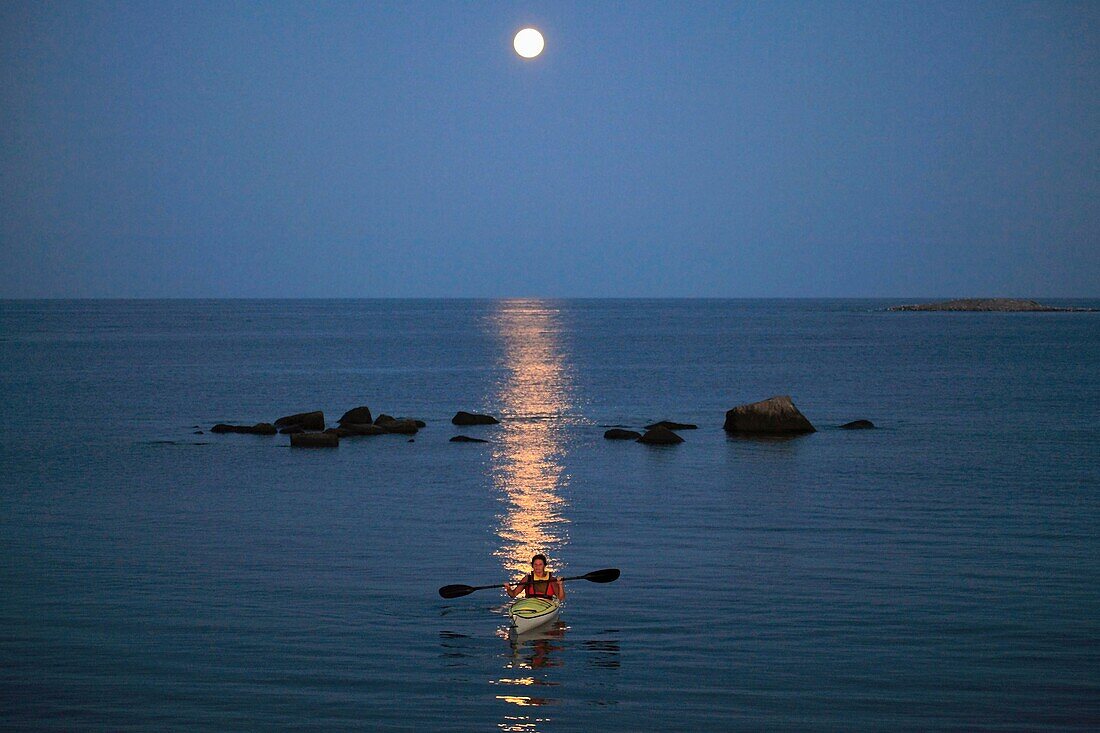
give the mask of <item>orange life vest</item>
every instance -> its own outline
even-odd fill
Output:
[[[550,598],[554,598],[556,593],[557,579],[549,572],[547,578],[543,580],[535,580],[532,573],[528,573],[521,581],[526,597]]]

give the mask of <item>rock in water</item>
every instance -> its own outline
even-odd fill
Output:
[[[304,428],[300,425],[294,424],[279,429],[278,433],[285,435],[290,435],[299,433],[306,432]]]
[[[417,421],[409,419],[392,419],[380,424],[376,422],[376,427],[380,427],[385,433],[408,434],[415,434],[419,428]]]
[[[487,443],[490,441],[482,439],[476,438],[463,435],[457,435],[451,438],[450,438],[449,442],[462,443]]]
[[[604,438],[611,440],[637,440],[641,438],[642,434],[636,431],[618,428],[608,429],[604,434]]]
[[[276,428],[286,427],[296,425],[301,427],[305,430],[324,430],[325,426],[324,415],[322,411],[312,411],[314,412],[301,413],[285,416],[276,420],[274,424]]]
[[[341,437],[348,436],[372,436],[386,434],[385,428],[381,426],[372,424],[364,424],[348,423],[341,425],[340,429]]]
[[[418,428],[426,427],[426,423],[422,420],[403,417],[401,418],[396,418],[387,414],[380,414],[375,420],[374,424],[384,428],[391,423],[412,423]],[[400,430],[396,430],[388,432],[401,432]]]
[[[872,429],[876,427],[871,421],[863,419],[853,421],[840,426],[841,429],[851,430],[860,429]]]
[[[680,430],[692,430],[697,429],[698,426],[694,424],[682,423],[675,422],[673,421],[663,420],[653,424],[645,426],[647,430],[659,427],[663,427],[673,431]]]
[[[223,424],[214,425],[211,429],[211,433],[235,433],[265,435],[274,435],[278,432],[274,425],[267,423],[258,423],[252,426],[246,426]]]
[[[732,433],[766,435],[789,435],[815,432],[815,428],[795,406],[789,396],[775,396],[766,400],[738,406],[726,412],[724,430]]]
[[[366,406],[359,406],[348,411],[339,419],[338,424],[342,426],[350,424],[363,425],[368,425],[374,422],[370,409]]]
[[[482,425],[492,425],[500,423],[495,417],[485,414],[478,414],[458,411],[451,421],[455,425],[461,426]]]
[[[291,447],[314,448],[334,448],[339,446],[339,436],[335,433],[305,433],[291,434]]]
[[[665,427],[658,426],[649,430],[637,440],[639,442],[647,444],[664,445],[676,444],[684,442],[684,439]]]

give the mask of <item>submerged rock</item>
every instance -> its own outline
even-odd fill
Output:
[[[313,411],[285,416],[276,420],[274,424],[276,428],[282,428],[296,425],[301,427],[305,430],[324,430],[325,426],[324,415],[322,411]]]
[[[490,425],[499,424],[499,420],[490,415],[471,413],[459,410],[451,420],[452,424],[460,426],[485,425]]]
[[[211,432],[219,434],[230,433],[252,434],[263,435],[275,435],[277,431],[275,426],[269,423],[259,423],[249,426],[222,424],[216,424],[211,428]]]
[[[449,442],[460,443],[488,443],[488,440],[461,435],[456,435],[449,439]]]
[[[637,440],[642,437],[642,434],[636,431],[619,428],[612,428],[604,432],[604,438],[610,440]]]
[[[290,436],[292,447],[313,448],[334,448],[339,446],[339,436],[334,432],[311,433],[294,434]]]
[[[649,430],[636,441],[647,444],[664,445],[676,444],[684,442],[683,438],[667,428],[659,426]]]
[[[665,420],[663,420],[644,427],[648,430],[658,427],[663,427],[670,430],[693,430],[698,428],[696,424],[681,423]]]
[[[359,406],[344,413],[337,422],[341,426],[349,424],[368,425],[374,422],[370,409],[366,406]]]
[[[876,427],[870,420],[861,419],[838,426],[842,429],[850,430],[861,429],[872,429]]]
[[[796,408],[790,397],[785,395],[772,397],[759,402],[737,406],[726,413],[724,427],[726,431],[740,434],[777,435],[810,433],[816,430],[806,417]]]

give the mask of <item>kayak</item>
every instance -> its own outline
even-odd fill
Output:
[[[552,622],[557,619],[560,611],[560,602],[554,599],[528,597],[515,600],[508,611],[513,629],[518,635]]]

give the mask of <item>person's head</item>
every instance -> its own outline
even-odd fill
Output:
[[[532,557],[531,562],[532,567],[535,573],[541,575],[545,570],[547,563],[547,558],[542,553],[536,554]]]

